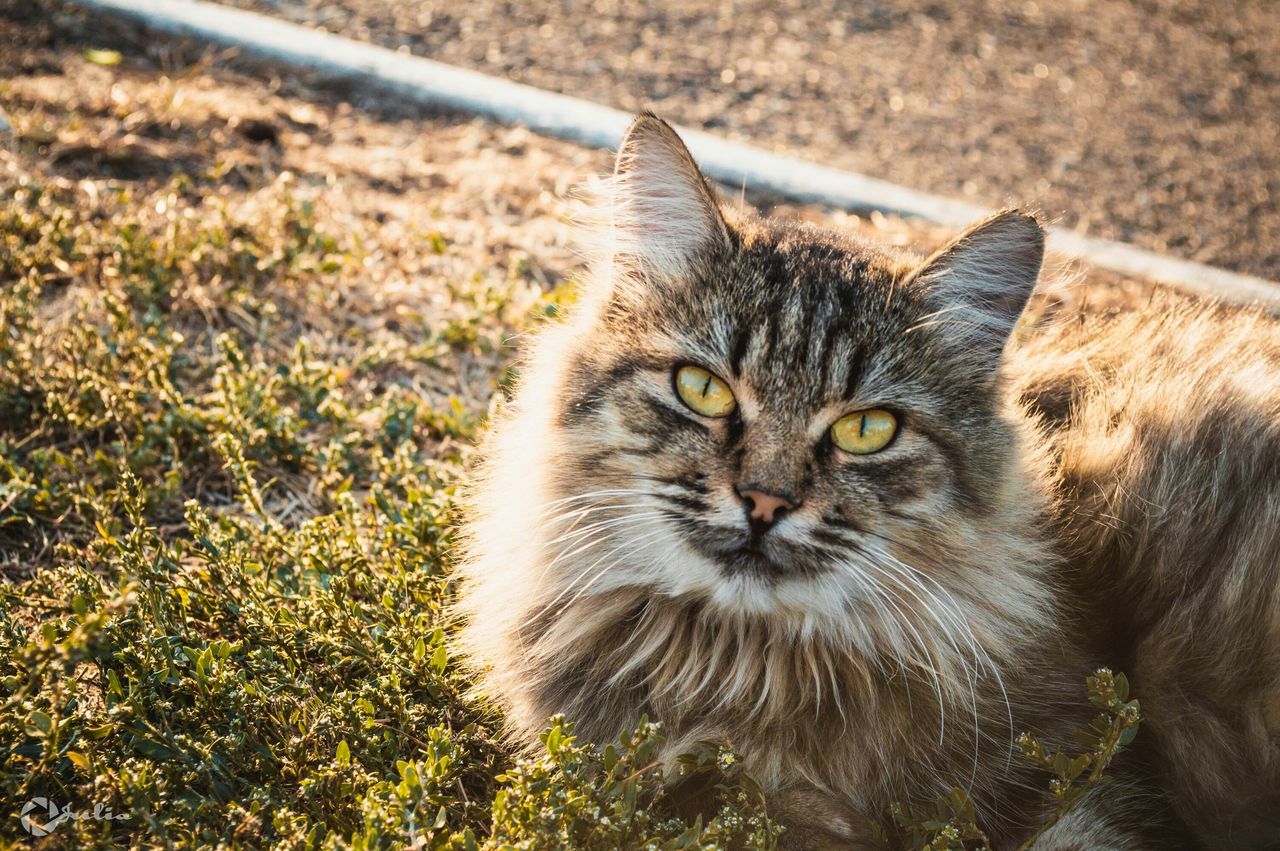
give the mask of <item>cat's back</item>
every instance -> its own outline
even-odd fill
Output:
[[[1009,368],[1020,398],[1040,417],[1049,438],[1058,503],[1055,518],[1080,599],[1100,627],[1114,664],[1128,671],[1145,709],[1144,736],[1154,745],[1175,806],[1206,847],[1280,847],[1280,323],[1258,311],[1205,306],[1162,295],[1135,312],[1054,321],[1033,332],[1013,352]]]
[[[1101,571],[1094,577],[1147,604],[1189,603],[1194,595],[1214,594],[1236,607],[1261,605],[1259,598],[1280,592],[1280,369],[1280,322],[1257,310],[1202,305],[1170,296],[1159,296],[1135,311],[1057,318],[1026,334],[1010,353],[1010,377],[1018,397],[1037,415],[1049,438],[1059,514],[1071,553]]]

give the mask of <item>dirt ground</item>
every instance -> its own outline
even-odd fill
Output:
[[[1280,279],[1280,12],[1272,0],[903,0],[849,3],[826,0],[665,0],[643,3],[594,0],[512,3],[499,0],[219,0],[353,37],[634,111],[649,105],[673,121],[919,188],[995,206],[1008,202],[1033,204],[1066,227],[1227,268]]]
[[[370,335],[386,335],[404,346],[447,313],[464,289],[471,307],[487,287],[513,302],[503,309],[516,314],[582,269],[573,241],[573,187],[610,169],[610,155],[464,116],[430,113],[369,92],[328,85],[186,42],[176,41],[48,1],[30,6],[0,2],[5,48],[0,55],[0,114],[8,128],[0,131],[0,192],[40,179],[79,188],[87,205],[104,194],[156,188],[182,174],[221,174],[223,193],[232,201],[284,182],[361,245],[366,274],[349,307],[364,314]],[[864,217],[817,208],[773,204],[767,197],[744,200],[770,212],[834,226],[892,246],[927,252],[951,236],[946,230],[875,214]],[[1050,259],[1041,291],[1053,304],[1105,306],[1144,299],[1151,285]],[[462,398],[470,408],[484,408],[499,373],[502,353],[491,362],[439,372],[438,396]],[[97,65],[82,54],[94,46],[120,49],[119,65]]]

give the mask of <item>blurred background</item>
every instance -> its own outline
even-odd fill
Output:
[[[1010,201],[1035,204],[1059,223],[1083,232],[1274,279],[1280,276],[1280,7],[1272,0],[917,0],[844,2],[791,0],[711,0],[498,2],[494,0],[224,0],[289,20],[629,110],[651,107],[671,121],[919,188],[995,206]]]

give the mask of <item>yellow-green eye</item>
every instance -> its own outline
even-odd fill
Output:
[[[831,429],[832,440],[840,448],[853,454],[869,454],[877,452],[885,448],[893,438],[897,430],[897,420],[893,414],[883,409],[871,409],[847,415],[836,422]]]
[[[736,406],[736,401],[732,392],[724,381],[707,370],[693,365],[686,365],[679,368],[675,375],[675,386],[677,393],[684,404],[696,413],[707,417],[718,418],[727,416],[733,412]]]

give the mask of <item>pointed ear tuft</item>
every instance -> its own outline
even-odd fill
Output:
[[[998,213],[972,226],[926,261],[913,277],[927,288],[928,298],[935,308],[937,324],[954,329],[975,352],[995,363],[1036,285],[1044,254],[1045,230],[1034,214],[1012,208]]]
[[[679,279],[699,255],[727,238],[727,229],[717,205],[713,191],[673,127],[648,111],[635,118],[619,147],[612,190],[613,260],[645,275],[655,274],[669,280]]]

